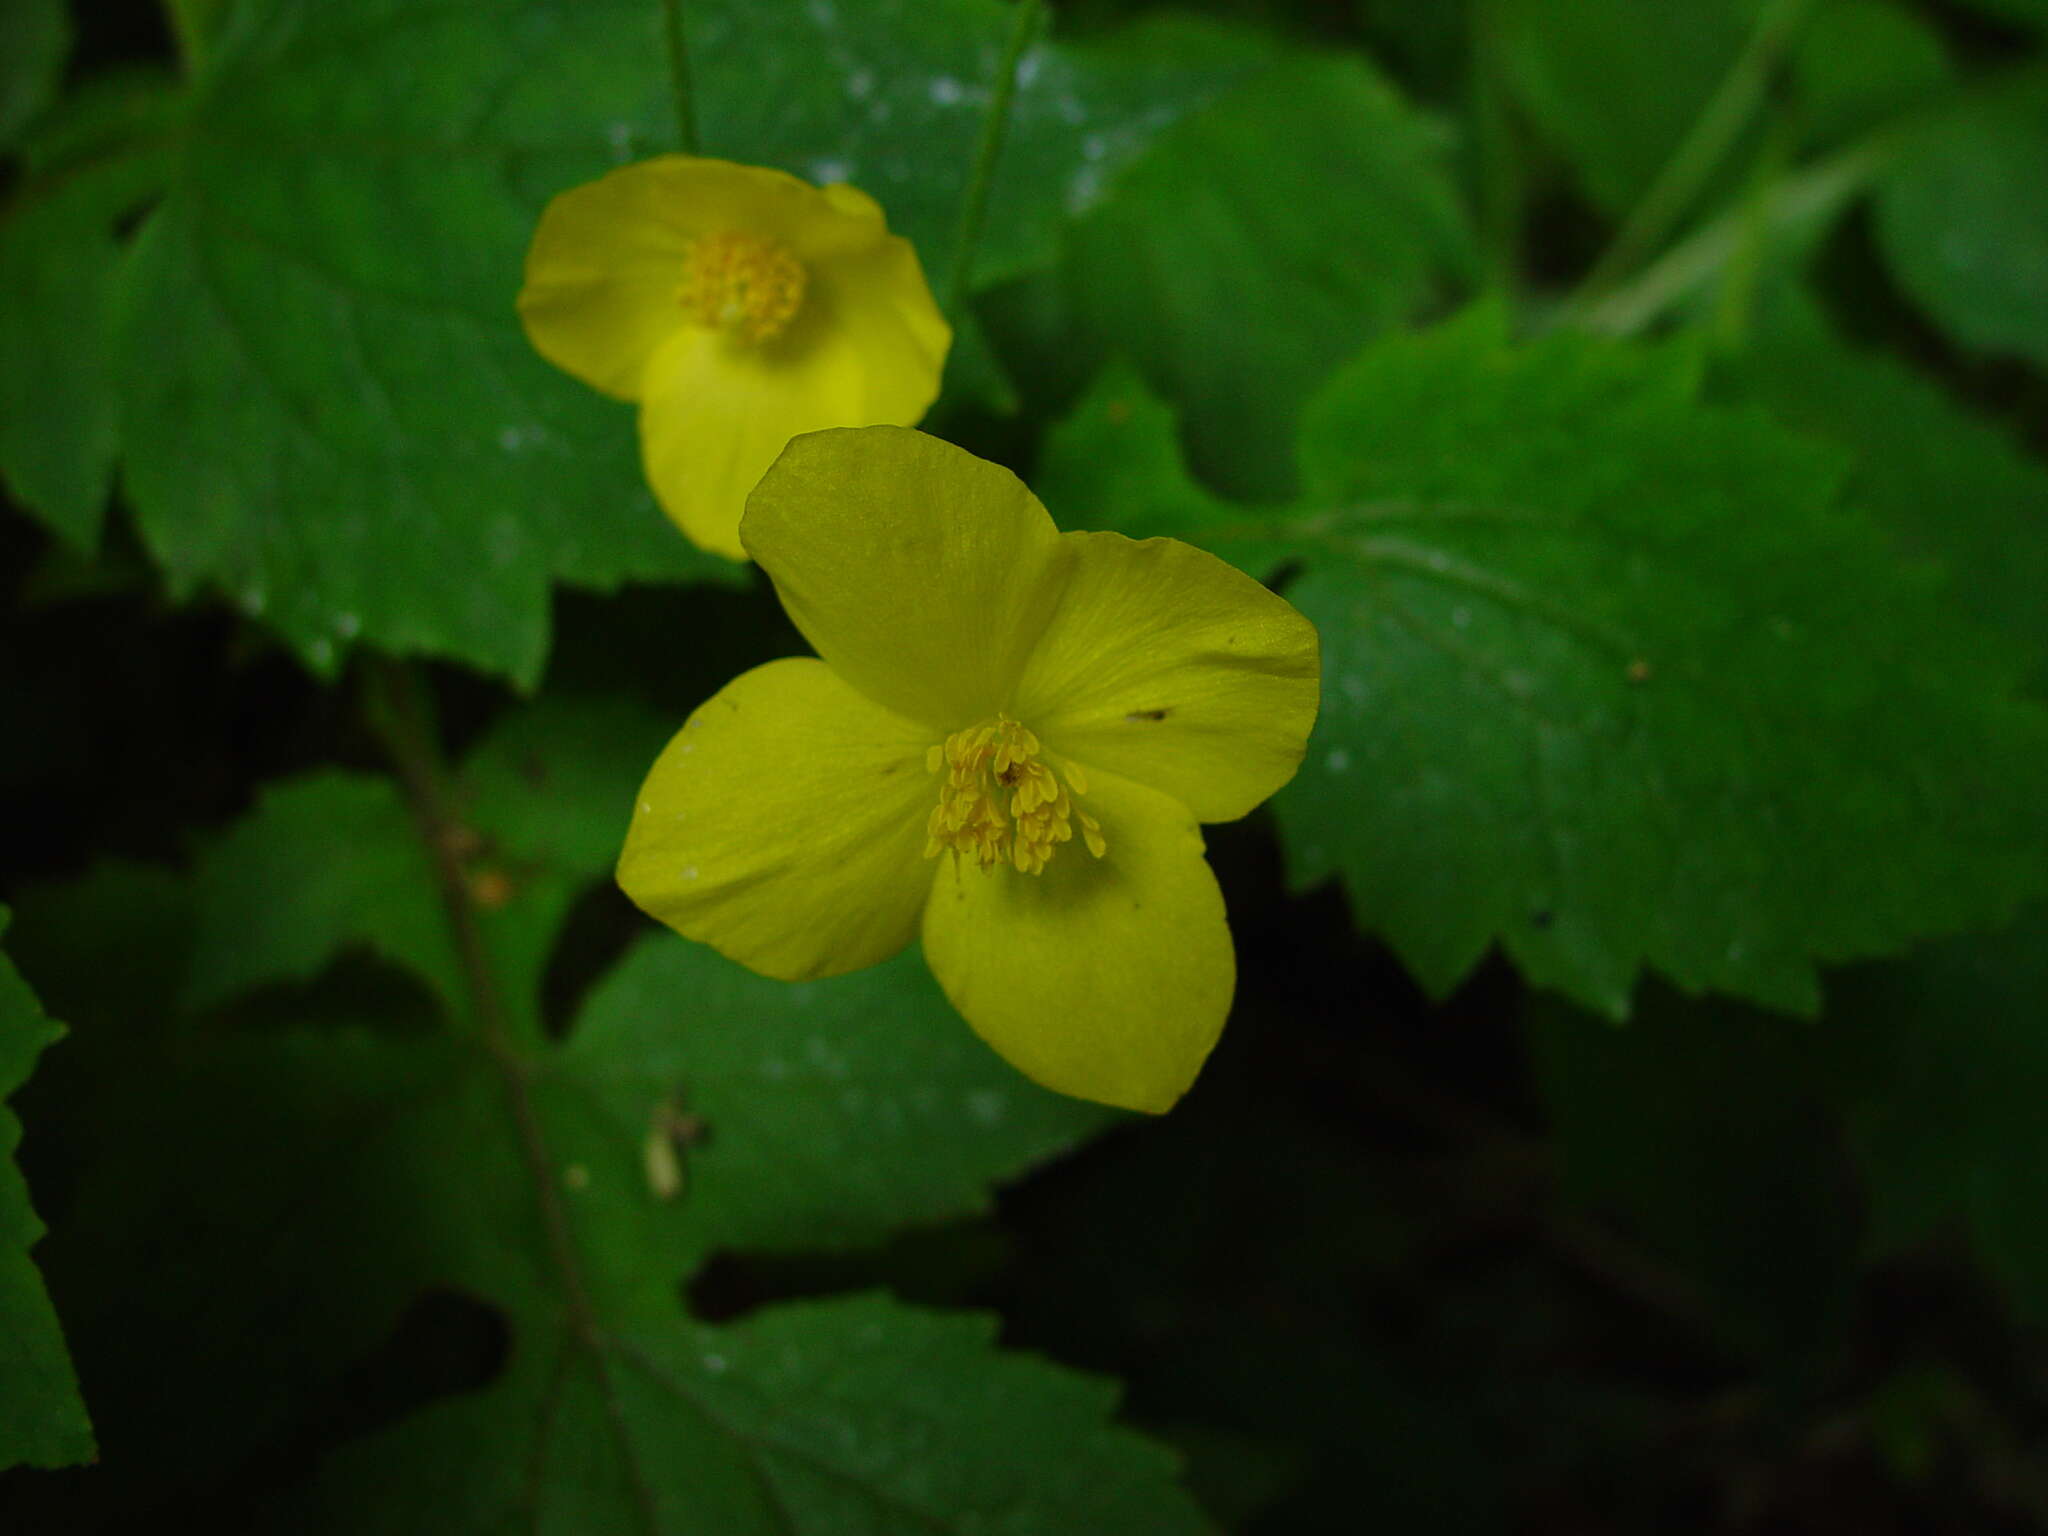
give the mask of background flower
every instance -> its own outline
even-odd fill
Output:
[[[889,234],[880,205],[850,185],[816,187],[779,170],[673,154],[629,165],[553,198],[535,233],[517,306],[532,344],[552,362],[603,392],[640,403],[640,440],[646,476],[665,511],[700,547],[744,559],[737,529],[748,492],[792,435],[828,426],[918,422],[935,397],[951,339],[909,241]]]

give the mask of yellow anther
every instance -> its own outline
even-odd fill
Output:
[[[1077,766],[1064,762],[1065,785],[1052,767],[1039,759],[1043,745],[1033,732],[1004,714],[995,720],[958,731],[927,752],[928,772],[945,772],[938,803],[927,822],[927,858],[950,850],[957,858],[968,856],[985,872],[1006,861],[1022,874],[1041,874],[1059,844],[1073,839],[1072,821],[1079,817],[1084,844],[1097,859],[1107,852],[1098,822],[1075,809],[1070,796],[1085,792],[1085,778]]]
[[[750,343],[764,343],[783,332],[801,308],[807,287],[807,274],[804,265],[778,241],[730,231],[698,237],[690,243],[677,299],[683,309],[696,323]]]

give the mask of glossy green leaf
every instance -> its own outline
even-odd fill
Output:
[[[238,1428],[274,1423],[297,1394],[376,1340],[415,1294],[453,1290],[499,1307],[513,1332],[511,1365],[486,1392],[449,1400],[340,1457],[321,1497],[337,1530],[412,1529],[447,1499],[468,1500],[472,1516],[636,1528],[636,1484],[665,1490],[652,1529],[747,1531],[766,1514],[746,1465],[777,1462],[793,1425],[835,1440],[845,1486],[823,1502],[903,1502],[960,1524],[1021,1498],[1025,1531],[1131,1510],[1197,1529],[1162,1457],[1092,1426],[1107,1408],[1100,1391],[984,1356],[982,1325],[878,1319],[810,1339],[822,1363],[873,1374],[861,1390],[810,1399],[784,1349],[748,1354],[748,1340],[799,1324],[771,1317],[733,1331],[696,1326],[681,1311],[679,1284],[713,1252],[732,1246],[806,1248],[875,1243],[901,1222],[952,1218],[983,1207],[990,1186],[1055,1153],[1109,1117],[1020,1079],[961,1025],[914,954],[858,975],[795,988],[751,976],[702,948],[664,935],[646,942],[593,997],[567,1041],[502,1053],[461,1037],[394,1039],[351,1028],[202,1040],[130,1063],[126,1085],[103,1102],[108,1148],[81,1193],[61,1265],[101,1347],[180,1319],[151,1386],[160,1415],[199,1372],[211,1393],[231,1394]],[[1070,1451],[1095,1469],[1069,1483],[1067,1456],[1029,1427],[1037,1391],[1066,1406]],[[934,1464],[900,1460],[901,1440],[937,1400],[955,1407],[930,1441]],[[270,1342],[260,1355],[201,1370],[252,1328]],[[951,1367],[918,1356],[963,1331],[977,1346]],[[774,1403],[785,1432],[750,1425],[748,1403]],[[796,1450],[789,1499],[802,1508],[808,1455]],[[136,1161],[128,1147],[178,1146],[178,1158]],[[891,1463],[839,1455],[862,1441]],[[347,1234],[350,1262],[333,1263],[336,1234]]]
[[[475,968],[455,944],[422,833],[389,779],[333,771],[278,787],[200,857],[188,996],[201,1005],[317,973],[344,949],[367,944],[424,976],[467,1032],[408,1036],[344,1025],[183,1035],[110,1063],[90,1120],[103,1129],[59,1268],[103,1352],[177,1315],[178,1342],[119,1406],[122,1433],[142,1437],[204,1360],[253,1327],[272,1345],[207,1377],[246,1436],[274,1432],[293,1402],[369,1347],[420,1294],[459,1292],[499,1309],[512,1333],[510,1365],[486,1391],[444,1401],[344,1453],[301,1522],[354,1531],[410,1528],[452,1499],[475,1521],[661,1530],[837,1529],[859,1513],[964,1531],[999,1516],[1017,1530],[1202,1528],[1163,1455],[1106,1426],[1103,1389],[990,1353],[986,1325],[861,1303],[774,1314],[729,1330],[695,1324],[681,1307],[680,1284],[716,1252],[872,1246],[902,1224],[941,1222],[985,1209],[992,1186],[1065,1149],[1114,1117],[1021,1079],[959,1021],[916,953],[851,977],[793,986],[753,976],[705,948],[664,935],[646,941],[593,992],[565,1040],[546,1039],[533,1014],[541,967],[568,900],[610,867],[637,781],[666,731],[637,706],[563,698],[513,712],[471,752],[452,782],[461,824],[441,829],[473,902],[498,1017],[477,1001]],[[188,1443],[162,1425],[146,1433],[168,1475],[244,1445]],[[178,1158],[136,1161],[135,1145],[178,1146]],[[332,1264],[335,1233],[350,1234],[351,1263]]]
[[[9,298],[0,308],[0,352],[9,362],[0,372],[0,474],[14,498],[81,550],[94,550],[115,471],[119,406],[113,357],[113,302],[121,255],[114,228],[160,187],[168,169],[162,152],[115,155],[82,168],[27,182],[0,216],[0,288]]]
[[[13,1156],[22,1127],[3,1102],[27,1079],[41,1050],[62,1036],[63,1029],[48,1019],[7,956],[0,953],[0,1469],[23,1463],[50,1468],[93,1460],[98,1453],[59,1322],[30,1252],[44,1234]],[[0,934],[4,934],[10,914],[0,907]]]
[[[1725,396],[1762,403],[1782,420],[1854,454],[1847,491],[1856,504],[1872,514],[1908,555],[1938,562],[1950,572],[1956,599],[2035,650],[2037,679],[2048,678],[2048,467],[2026,453],[2008,432],[1969,413],[1945,390],[1894,359],[1837,340],[1811,303],[1788,295],[1766,309],[1744,349],[1716,362],[1715,388]]]
[[[1806,139],[1823,143],[1840,142],[1904,114],[1936,98],[1953,84],[1954,72],[1941,36],[1919,11],[1896,0],[1822,0],[1808,20],[1789,59],[1790,77]]]
[[[535,1357],[491,1392],[431,1409],[418,1421],[338,1457],[328,1476],[329,1496],[303,1528],[366,1533],[413,1530],[421,1518],[488,1529],[598,1529],[770,1536],[920,1536],[996,1532],[1025,1536],[1132,1530],[1171,1536],[1210,1529],[1173,1481],[1171,1456],[1104,1422],[1115,1396],[1107,1386],[1034,1359],[996,1353],[993,1318],[925,1313],[878,1296],[780,1306],[732,1327],[628,1331],[610,1337],[607,1363]]]
[[[1360,924],[1385,934],[1429,989],[1447,991],[1497,941],[1529,978],[1617,1016],[1645,965],[1680,983],[1804,1011],[1817,1003],[1816,963],[1893,952],[1920,937],[1998,920],[2039,884],[2048,719],[2018,696],[2031,656],[1993,643],[1925,567],[1905,564],[1863,520],[1836,507],[1840,461],[1752,416],[1699,407],[1682,359],[1563,336],[1517,351],[1472,319],[1430,335],[1381,343],[1337,378],[1307,412],[1301,510],[1233,516],[1213,506],[1186,532],[1257,570],[1299,568],[1285,592],[1321,630],[1323,711],[1300,775],[1275,801],[1297,883],[1342,875]],[[1146,505],[1188,510],[1186,491],[1169,487]]]
[[[1590,200],[1615,219],[1635,207],[1705,113],[1770,6],[1763,0],[1502,0],[1497,9],[1499,51],[1510,87],[1542,135],[1564,157]],[[1783,38],[1776,107],[1755,116],[1777,115],[1807,145],[1836,144],[1928,101],[1948,85],[1951,71],[1939,35],[1912,7],[1889,0],[1811,0]],[[1739,169],[1762,141],[1753,124],[1739,126],[1731,161],[1707,185],[1731,194],[1740,188]]]
[[[397,784],[389,777],[331,770],[267,788],[254,813],[203,852],[195,885],[197,930],[184,996],[186,1007],[205,1008],[260,984],[312,977],[346,949],[367,948],[415,972],[459,1015],[468,1008],[459,955],[449,932],[432,860]],[[615,862],[636,787],[668,733],[666,721],[622,701],[556,697],[513,712],[464,761],[455,788],[464,819],[440,834],[478,896],[480,936],[507,979],[504,1002],[533,1027],[542,967],[569,903]]]
[[[198,929],[182,1004],[200,1010],[261,984],[310,978],[352,944],[376,949],[415,968],[449,996],[457,991],[456,961],[444,932],[430,862],[394,783],[380,776],[330,770],[266,789],[252,814],[206,850],[200,860],[193,895]]]
[[[1113,183],[1100,204],[1074,231],[1069,262],[1078,322],[1133,358],[1155,389],[1181,411],[1190,461],[1198,472],[1239,496],[1277,498],[1292,489],[1292,439],[1299,406],[1317,383],[1368,340],[1405,320],[1453,274],[1471,276],[1474,254],[1435,134],[1394,88],[1356,59],[1312,58],[1286,63],[1170,131]]]
[[[1639,199],[1681,141],[1740,52],[1747,30],[1734,0],[1500,0],[1493,10],[1500,57],[1512,88],[1530,118],[1569,161],[1588,196],[1609,215],[1623,214]]]
[[[1986,353],[2016,355],[2048,368],[2048,176],[2048,78],[2036,72],[1968,100],[1918,137],[1878,192],[1875,229],[1899,282],[1941,327],[1966,348]]]
[[[139,238],[124,278],[123,425],[126,478],[146,540],[180,592],[211,584],[276,628],[318,672],[333,672],[351,640],[454,657],[531,684],[545,656],[551,582],[609,588],[626,579],[736,579],[735,567],[695,552],[657,512],[640,476],[632,412],[559,374],[532,353],[512,316],[526,242],[549,195],[673,143],[660,6],[525,0],[426,9],[389,0],[267,0],[236,13],[192,110],[172,189]],[[765,8],[728,0],[688,8],[707,151],[855,183],[874,193],[940,273],[1006,14],[996,1]],[[1035,51],[994,196],[983,276],[1049,257],[1057,219],[1163,123],[1255,62],[1219,32],[1161,27],[1120,46]]]

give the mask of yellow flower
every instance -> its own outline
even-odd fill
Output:
[[[1062,532],[1011,473],[919,432],[880,426],[809,434],[792,442],[751,497],[741,536],[820,659],[780,659],[743,674],[695,711],[655,764],[641,792],[619,867],[619,884],[650,915],[761,973],[789,980],[847,972],[888,958],[921,932],[926,959],[951,1001],[984,1040],[1035,1081],[1076,1096],[1158,1113],[1184,1093],[1220,1033],[1235,984],[1235,954],[1198,823],[1241,818],[1294,775],[1318,708],[1316,631],[1287,603],[1218,558],[1174,540]]]
[[[620,168],[552,199],[535,233],[517,306],[530,341],[544,357],[602,392],[640,403],[640,440],[645,473],[663,509],[697,545],[734,558],[745,558],[737,532],[748,493],[792,436],[821,428],[918,422],[935,397],[951,338],[908,241],[889,234],[880,206],[850,185],[813,186],[781,171],[672,154]]]

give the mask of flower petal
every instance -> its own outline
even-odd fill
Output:
[[[1075,841],[1061,848],[1041,876],[947,867],[933,887],[922,930],[927,960],[948,996],[981,1037],[1028,1077],[1059,1092],[1154,1114],[1168,1109],[1190,1085],[1221,1032],[1234,989],[1235,961],[1220,890],[1204,856],[1200,829],[1185,806],[1140,785],[1105,774],[1091,777],[1085,806],[1100,820],[1108,854],[1095,860]]]
[[[1179,799],[1203,822],[1227,821],[1244,815],[1291,779],[1303,756],[1318,708],[1319,648],[1315,627],[1281,597],[1208,552],[1168,538],[1134,541],[1115,533],[1070,533],[1062,537],[1076,555],[1060,604],[1029,658],[1011,710],[1058,753],[1139,781]]]
[[[740,533],[747,549],[769,574],[790,617],[834,670],[869,697],[942,733],[990,716],[1005,705],[1032,645],[1054,610],[1070,556],[1043,507],[1011,472],[923,433],[888,427],[814,433],[793,441],[753,492]]]
[[[916,422],[936,397],[951,333],[935,307],[909,242],[884,234],[878,210],[871,216],[833,212],[831,220],[867,231],[865,240],[840,245],[815,261],[802,310],[787,334],[754,346],[691,326],[676,333],[649,364],[643,384],[640,434],[644,471],[666,513],[700,546],[736,559],[747,557],[738,532],[747,497],[793,436],[828,428]],[[821,205],[839,209],[846,199],[820,195]],[[871,210],[873,202],[841,186],[826,193],[851,193]]]
[[[592,386],[621,398],[636,399],[648,363],[662,343],[687,323],[677,299],[689,243],[699,235],[735,225],[751,227],[768,207],[817,192],[786,173],[710,159],[670,155],[627,165],[555,196],[544,211],[530,248],[518,308],[529,338],[544,357]]]
[[[687,327],[671,338],[648,367],[638,423],[643,470],[664,512],[699,546],[734,559],[747,558],[738,531],[748,495],[793,436],[858,415],[861,381],[838,366],[810,367],[779,352],[743,348],[710,331]]]
[[[882,211],[872,199],[848,186],[818,188],[780,170],[700,157],[668,155],[628,165],[555,196],[542,215],[528,254],[518,308],[531,342],[550,361],[600,390],[623,399],[639,399],[649,364],[663,344],[688,323],[678,298],[691,241],[702,235],[732,230],[779,241],[818,276],[848,262],[914,317],[923,351],[930,352],[934,326],[939,339],[922,400],[907,416],[902,408],[811,422],[815,426],[918,419],[934,394],[948,334],[907,242],[888,235]]]
[[[764,975],[793,980],[854,970],[886,959],[911,939],[931,885],[933,865],[923,858],[926,818],[937,799],[924,762],[928,734],[861,697],[815,659],[773,661],[739,676],[697,710],[657,760],[641,791],[618,869],[620,887],[651,916]]]

